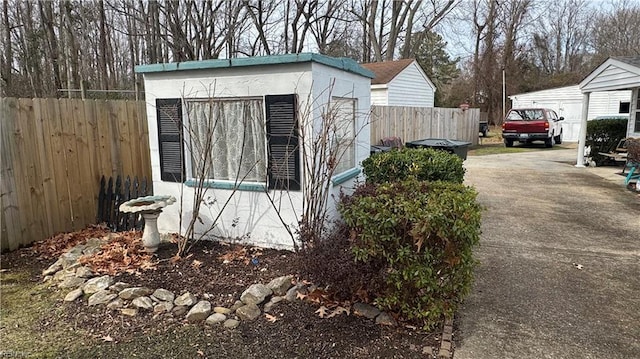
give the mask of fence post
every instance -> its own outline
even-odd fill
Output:
[[[102,223],[104,220],[104,210],[103,206],[106,199],[106,187],[105,189],[106,184],[106,180],[103,174],[101,177],[100,183],[100,187],[98,197],[98,203],[97,210],[96,223]]]

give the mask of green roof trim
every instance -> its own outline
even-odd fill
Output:
[[[170,72],[192,70],[215,69],[256,66],[273,65],[296,63],[314,62],[349,72],[370,78],[374,78],[375,74],[361,66],[354,60],[347,58],[336,58],[324,55],[313,53],[301,53],[299,54],[290,54],[241,58],[192,61],[173,63],[165,63],[142,65],[135,66],[135,73],[149,73]]]
[[[331,181],[334,187],[341,184],[351,179],[356,177],[361,173],[361,169],[359,168],[353,168],[344,172],[332,177]]]
[[[247,191],[260,192],[267,192],[267,185],[262,183],[247,183],[241,182],[236,184],[232,182],[223,182],[212,180],[207,180],[203,181],[203,188],[210,188],[219,189]],[[198,181],[193,179],[185,181],[185,185],[188,187],[198,187]]]

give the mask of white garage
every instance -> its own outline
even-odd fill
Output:
[[[577,142],[579,138],[579,133],[581,121],[582,103],[583,96],[578,85],[576,85],[508,96],[512,102],[512,108],[535,107],[549,108],[554,110],[561,116],[565,118],[563,125],[563,141]],[[592,119],[598,116],[620,114],[628,114],[630,105],[631,91],[627,90],[618,91],[596,92],[591,95],[589,106],[588,118]]]

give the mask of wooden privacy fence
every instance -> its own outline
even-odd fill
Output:
[[[0,241],[2,250],[13,249],[50,236],[59,232],[77,230],[96,221],[101,176],[127,175],[151,178],[150,161],[145,103],[140,101],[60,99],[28,99],[2,98],[0,104],[1,176],[0,191],[2,202]]]
[[[478,144],[480,110],[476,109],[470,109],[464,110],[456,108],[433,108],[389,106],[372,106],[371,117],[371,145],[380,144],[381,139],[387,137],[399,137],[405,142],[429,138],[438,138],[451,139],[471,142],[473,146]]]

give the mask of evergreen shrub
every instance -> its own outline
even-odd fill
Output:
[[[463,163],[462,159],[455,155],[444,151],[427,148],[421,149],[413,149],[406,148],[399,150],[395,150],[375,154],[363,161],[363,170],[369,183],[379,183],[401,181],[411,179],[422,181],[445,181],[458,183],[462,183],[465,171],[462,165]]]
[[[413,180],[375,184],[369,183],[358,188],[352,196],[342,198],[340,208],[341,214],[351,230],[352,249],[356,261],[369,262],[383,262],[387,270],[382,271],[386,288],[374,303],[382,309],[398,312],[405,318],[422,322],[426,330],[430,328],[444,316],[451,316],[461,301],[470,291],[475,263],[471,249],[478,243],[480,234],[481,206],[477,203],[475,190],[459,183],[443,182],[429,182]],[[399,153],[400,157],[409,157],[413,154]]]

